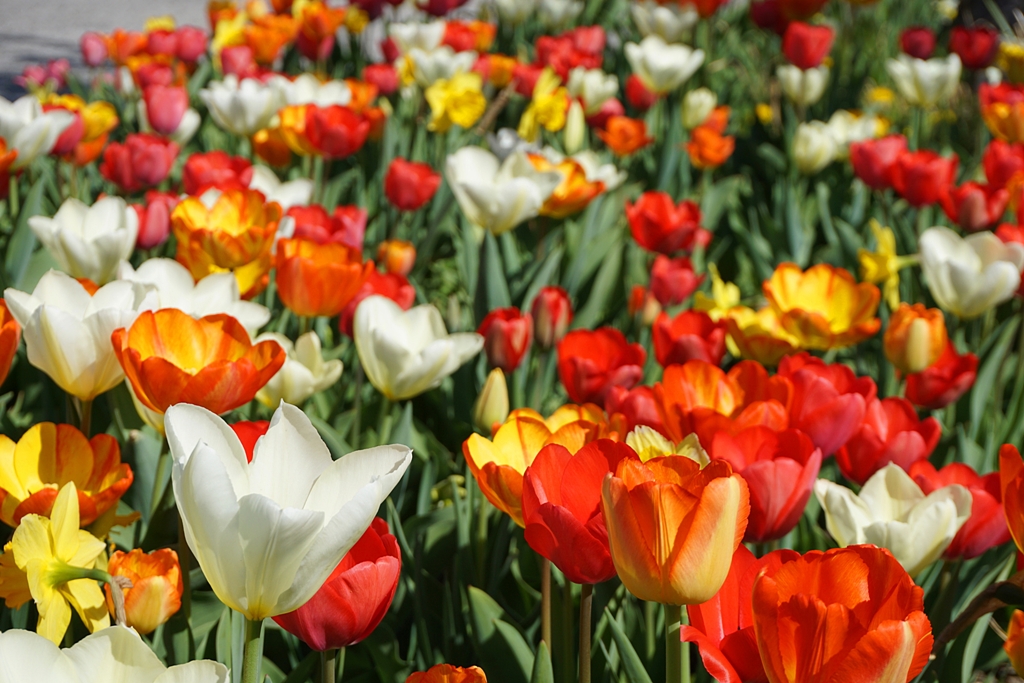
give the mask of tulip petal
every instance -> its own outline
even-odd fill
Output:
[[[0,681],[10,682],[31,681],[46,681],[46,683],[80,683],[78,672],[57,646],[49,640],[29,631],[12,629],[0,634]]]
[[[229,671],[222,663],[206,660],[189,662],[185,664],[170,667],[166,671],[155,678],[152,683],[226,683],[229,679]]]
[[[83,673],[82,681],[134,681],[153,680],[166,669],[153,652],[133,630],[119,626],[114,626],[97,632],[63,651],[78,671]]]
[[[252,462],[249,468],[250,491],[267,496],[283,507],[303,508],[313,486],[317,479],[333,462],[329,451],[305,413],[294,406],[282,403],[275,412],[268,431],[257,441]]]
[[[230,479],[236,500],[250,492],[248,462],[243,448],[237,436],[223,420],[208,410],[199,406],[180,404],[168,409],[165,416],[165,427],[170,451],[177,465],[184,468],[195,451],[198,444],[203,443],[211,449],[222,462],[225,472]]]

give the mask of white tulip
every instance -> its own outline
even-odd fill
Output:
[[[113,626],[89,635],[63,651],[47,639],[33,632],[21,630],[9,630],[0,634],[0,683],[22,683],[26,681],[38,681],[48,683],[166,683],[227,683],[229,676],[227,668],[220,663],[208,660],[193,661],[167,668],[135,631],[123,626]]]
[[[270,311],[263,305],[250,301],[241,300],[236,278],[230,273],[213,273],[196,282],[186,268],[175,260],[163,258],[153,258],[142,263],[136,270],[126,261],[121,262],[118,273],[118,279],[138,283],[152,288],[156,295],[148,310],[158,310],[164,308],[176,308],[197,319],[209,315],[222,313],[235,317],[251,335],[270,320]]]
[[[201,116],[194,108],[188,108],[183,115],[176,129],[167,137],[182,147],[189,142],[198,130],[201,123]],[[144,98],[137,101],[137,113],[141,131],[152,134],[153,130],[149,122],[147,106]]]
[[[414,47],[406,56],[411,62],[413,78],[420,87],[425,88],[442,79],[449,79],[456,74],[470,72],[477,61],[477,53],[472,51],[456,52],[449,46],[445,45],[426,52]]]
[[[294,344],[285,336],[275,333],[265,333],[256,338],[255,342],[270,339],[277,341],[286,352],[287,358],[283,366],[257,394],[256,398],[269,407],[275,407],[283,401],[290,404],[299,405],[311,396],[335,384],[340,378],[343,368],[342,361],[337,359],[325,361],[322,356],[321,342],[316,332],[312,331],[299,337]]]
[[[631,3],[631,12],[638,29],[642,36],[658,35],[666,42],[674,43],[682,42],[689,37],[691,29],[696,25],[700,18],[696,9],[690,4],[674,3],[660,4],[653,0],[644,0]]]
[[[827,125],[819,121],[798,124],[793,140],[793,157],[798,168],[803,174],[812,175],[818,172],[830,164],[836,158],[837,146],[832,134]]]
[[[138,214],[119,197],[104,197],[90,207],[75,198],[66,199],[53,217],[36,216],[29,218],[29,224],[36,236],[64,271],[76,278],[87,278],[100,285],[115,279],[120,261],[128,259],[134,250],[138,232]]]
[[[49,154],[60,135],[74,122],[74,114],[65,110],[58,110],[43,112],[41,104],[35,96],[30,94],[11,102],[0,95],[0,137],[4,138],[9,149],[17,150],[18,154],[12,165],[12,170],[18,170],[30,164],[35,158]]]
[[[309,204],[312,198],[313,188],[313,181],[307,178],[297,178],[293,180],[282,182],[274,171],[265,166],[257,164],[252,167],[252,175],[249,184],[249,189],[257,190],[263,193],[267,202],[277,202],[285,211],[294,206],[304,206]]]
[[[948,100],[956,90],[959,84],[962,67],[959,57],[954,53],[944,58],[918,59],[903,53],[887,62],[887,69],[901,95],[911,104],[923,107],[933,107]]]
[[[838,110],[832,115],[826,125],[845,159],[850,143],[872,139],[877,137],[881,128],[879,120],[876,116],[870,114],[856,115],[846,110]]]
[[[522,23],[532,16],[537,9],[539,4],[539,0],[496,0],[496,5],[500,22],[504,24],[516,25]]]
[[[705,86],[688,91],[683,99],[682,114],[682,121],[685,128],[692,129],[704,123],[717,106],[717,95]]]
[[[872,544],[888,549],[913,578],[940,557],[970,516],[972,504],[971,492],[959,484],[937,489],[927,496],[903,469],[891,462],[870,477],[858,495],[845,487],[825,479],[818,479],[814,488],[816,496],[825,512],[827,529],[841,547],[858,544]]]
[[[776,72],[782,91],[790,101],[797,105],[805,107],[810,106],[818,102],[823,95],[829,81],[830,72],[828,67],[824,65],[805,70],[790,64],[778,66]]]
[[[433,50],[440,46],[444,38],[446,27],[446,22],[440,20],[426,23],[391,23],[388,27],[388,34],[394,42],[400,53],[406,54],[413,49],[428,51]]]
[[[584,3],[580,0],[541,0],[539,6],[539,18],[546,28],[562,28],[579,16],[584,8]]]
[[[651,34],[638,43],[627,43],[624,48],[626,58],[634,72],[648,89],[657,94],[665,94],[675,90],[681,86],[694,74],[704,61],[704,52],[700,49],[695,50],[686,45],[668,44],[660,36]]]
[[[484,337],[475,333],[448,334],[439,311],[433,305],[419,305],[405,312],[390,298],[374,295],[363,300],[356,309],[353,326],[356,349],[365,373],[371,384],[392,401],[409,399],[435,387],[481,350]]]
[[[924,231],[919,240],[920,261],[930,292],[940,307],[962,318],[972,318],[1011,298],[1021,283],[1021,270],[1024,266],[1024,245],[1003,242],[991,232],[978,232],[963,238],[948,228],[935,226]]]
[[[164,415],[168,442],[173,462],[172,483],[186,538],[214,592],[221,601],[253,622],[295,610],[310,599],[370,524],[380,506],[403,475],[412,458],[412,449],[394,444],[350,453],[335,461],[307,416],[299,408],[283,403],[276,410],[267,433],[257,441],[250,464],[239,440],[224,420],[204,408],[186,404],[173,405]]]
[[[222,129],[240,136],[249,137],[270,124],[271,120],[285,103],[281,87],[273,80],[265,84],[254,78],[239,79],[232,74],[225,77],[223,81],[212,81],[198,93],[206,105],[215,123]]]
[[[326,107],[334,105],[348,105],[351,101],[351,91],[345,81],[336,79],[323,82],[310,73],[302,73],[293,80],[280,76],[275,76],[273,80],[282,93],[286,105],[306,105],[310,104],[320,107]]]
[[[500,165],[497,157],[480,147],[467,146],[448,156],[446,164],[447,180],[463,212],[472,223],[497,235],[512,229],[525,220],[535,217],[546,200],[562,181],[563,175],[557,171],[538,172],[522,152],[512,152]]]
[[[22,327],[30,363],[50,376],[63,390],[82,400],[90,400],[114,387],[124,376],[111,343],[111,335],[116,329],[130,326],[137,316],[137,312],[151,306],[152,296],[145,287],[130,282],[116,281],[106,284],[91,296],[77,280],[62,272],[51,270],[42,277],[31,294],[8,288],[3,295],[12,315]]]
[[[583,105],[584,111],[588,116],[597,113],[606,101],[616,96],[619,88],[618,78],[614,75],[606,74],[600,69],[587,69],[583,67],[576,67],[570,71],[567,86],[567,90],[572,97],[579,98]]]

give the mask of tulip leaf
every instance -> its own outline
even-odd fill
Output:
[[[514,626],[502,620],[504,613],[496,601],[483,591],[473,586],[468,586],[469,605],[474,643],[483,669],[488,672],[488,679],[498,683],[527,683],[530,679],[533,655],[529,646],[521,634]]]
[[[36,246],[37,241],[34,233],[29,225],[28,218],[43,214],[43,198],[45,187],[45,177],[39,177],[28,193],[26,200],[19,213],[17,225],[7,245],[5,260],[5,268],[8,286],[22,290],[24,277],[28,269],[32,253]]]
[[[993,387],[1016,331],[1019,319],[1015,317],[1003,323],[1003,328],[997,337],[993,335],[997,340],[979,369],[970,399],[970,438],[975,441],[980,431],[986,407],[993,393]],[[994,397],[997,402],[1002,402],[1002,395]]]
[[[312,680],[313,673],[318,665],[320,656],[318,652],[312,651],[304,658],[300,662],[288,675],[284,680],[284,683],[303,683],[308,680]]]
[[[969,626],[983,617],[991,613],[1008,606],[1024,606],[1024,572],[1018,572],[1005,581],[995,583],[979,593],[971,602],[935,639],[933,653],[938,653],[944,648],[946,644],[952,641]]]
[[[573,329],[589,329],[594,327],[604,319],[609,310],[611,301],[617,287],[621,282],[620,274],[623,256],[623,251],[620,237],[613,245],[610,251],[604,259],[585,304],[578,312],[573,323]]]
[[[742,176],[731,176],[718,181],[711,186],[701,199],[700,206],[702,217],[701,223],[704,228],[714,233],[726,209],[740,205],[739,197],[749,191],[749,186]]]
[[[529,683],[553,683],[554,679],[550,654],[547,645],[542,641],[539,646],[534,661],[533,672]]]
[[[522,298],[520,305],[521,311],[530,311],[533,302],[540,290],[544,287],[557,282],[556,275],[561,264],[564,251],[563,247],[559,246],[548,253]]]
[[[607,622],[619,653],[625,671],[630,683],[652,683],[651,679],[643,665],[642,661],[623,628],[606,607]]]
[[[413,420],[413,408],[412,401],[406,401],[400,408],[401,412],[397,423],[392,429],[389,442],[393,444],[401,444],[413,448],[414,431]]]

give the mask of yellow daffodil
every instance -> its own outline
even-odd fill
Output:
[[[712,287],[711,297],[702,292],[695,292],[693,309],[707,313],[712,320],[716,322],[728,316],[730,310],[739,305],[740,301],[740,288],[733,283],[728,283],[723,281],[715,264],[710,262],[707,267],[711,277]]]
[[[482,91],[482,77],[476,72],[460,72],[447,79],[439,79],[427,88],[425,96],[430,107],[432,116],[428,126],[429,130],[443,133],[448,131],[453,123],[467,129],[475,124],[485,112],[487,103]]]
[[[897,255],[895,237],[891,228],[881,226],[876,220],[872,219],[869,224],[876,240],[876,250],[872,252],[865,249],[858,249],[858,257],[861,267],[861,276],[864,281],[883,285],[883,295],[890,309],[895,310],[900,304],[899,287],[899,270],[915,263],[916,258]]]
[[[568,107],[570,101],[567,89],[561,85],[561,79],[549,68],[544,68],[535,85],[531,102],[521,117],[518,129],[519,137],[531,142],[537,139],[541,126],[550,132],[560,131],[566,124]]]

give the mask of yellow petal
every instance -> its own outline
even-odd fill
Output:
[[[79,549],[79,536],[80,518],[77,491],[74,482],[69,482],[60,491],[57,496],[51,513],[53,544],[53,550],[56,557],[68,562],[76,555]]]
[[[33,514],[25,516],[15,531],[12,540],[12,546],[15,562],[21,570],[26,571],[30,563],[35,562],[49,563],[54,557],[50,530],[51,524],[50,520]]]
[[[97,582],[91,579],[78,579],[67,583],[62,587],[61,591],[67,598],[91,633],[110,625],[109,615],[104,595]]]

